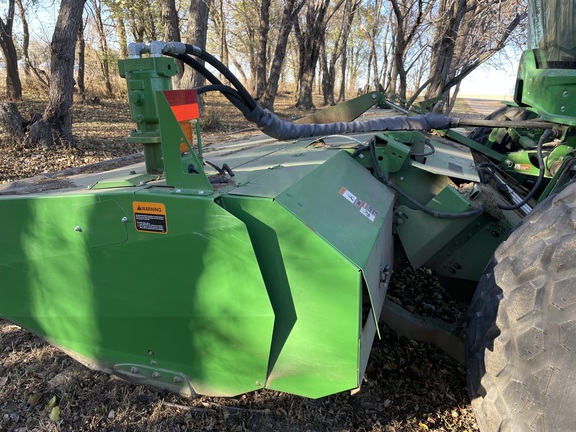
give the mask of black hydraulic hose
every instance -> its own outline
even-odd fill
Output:
[[[498,205],[498,208],[504,210],[515,210],[523,206],[528,203],[537,192],[541,184],[544,177],[545,171],[545,166],[543,160],[542,149],[544,140],[553,135],[554,131],[553,129],[546,129],[540,138],[537,145],[537,157],[538,163],[540,170],[536,183],[530,191],[521,202],[511,205],[507,206],[503,205]]]
[[[287,140],[316,136],[324,136],[340,134],[408,130],[418,130],[447,129],[455,126],[458,120],[439,114],[430,113],[425,115],[390,118],[383,118],[352,122],[339,122],[323,124],[295,124],[282,120],[270,111],[259,106],[245,88],[229,69],[214,57],[194,45],[182,44],[186,54],[175,54],[176,50],[164,50],[164,54],[172,56],[192,67],[202,74],[214,85],[221,85],[223,84],[200,63],[191,58],[188,54],[196,56],[206,61],[220,71],[237,90],[241,100],[229,92],[224,93],[225,97],[243,113],[246,119],[256,124],[262,132],[273,138]]]
[[[395,184],[386,177],[379,166],[375,151],[375,146],[372,140],[369,145],[371,159],[376,173],[380,181],[392,189],[418,208],[420,210],[430,215],[438,218],[455,219],[468,217],[482,214],[484,210],[482,207],[472,210],[459,213],[445,212],[432,209],[422,204],[402,190]]]
[[[289,140],[315,136],[325,136],[343,134],[390,131],[413,130],[447,129],[453,127],[455,119],[439,114],[433,113],[422,115],[380,118],[350,122],[339,122],[320,124],[295,124],[281,119],[271,112],[258,106],[252,110],[246,118],[256,124],[262,132],[271,137],[282,140]]]
[[[173,57],[191,67],[206,78],[212,85],[225,85],[216,77],[203,65],[190,56],[183,54],[175,54],[168,52],[164,54]],[[223,93],[226,98],[237,108],[241,111],[245,117],[250,110],[247,103],[238,93],[234,94],[230,93]]]
[[[485,185],[489,183],[494,178],[496,170],[496,168],[493,163],[488,162],[484,162],[486,163],[481,163],[477,165],[476,166],[477,171],[480,178],[480,182]],[[488,177],[485,177],[485,171],[488,171]]]
[[[425,140],[425,145],[429,147],[431,149],[427,152],[424,152],[420,153],[410,152],[410,156],[419,157],[425,157],[433,155],[436,151],[436,150],[432,143],[431,143],[429,139]]]
[[[196,89],[198,95],[209,92],[213,91],[217,91],[221,93],[239,109],[244,116],[249,115],[250,111],[249,107],[245,105],[244,101],[239,94],[236,89],[222,84],[214,84],[205,86]],[[233,102],[231,98],[235,99]]]
[[[201,63],[196,60],[190,56],[185,54],[176,54],[168,52],[164,54],[173,57],[181,61],[191,67],[198,72],[207,79],[210,83],[215,84],[224,84],[214,75]]]
[[[242,97],[250,108],[254,108],[257,107],[257,103],[254,99],[242,84],[230,70],[226,66],[213,56],[195,45],[185,44],[186,53],[189,54],[194,55],[206,61],[220,72],[239,92]]]
[[[224,164],[220,167],[213,163],[205,159],[204,162],[207,166],[208,165],[213,168],[220,174],[229,173],[230,177],[234,177],[235,174],[234,174],[232,170],[229,166],[228,164]]]

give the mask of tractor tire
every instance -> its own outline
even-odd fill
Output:
[[[511,235],[496,251],[479,284],[468,313],[468,329],[465,341],[468,383],[474,412],[482,432],[501,431],[576,431],[575,415],[576,403],[576,183],[571,183],[565,188],[541,203],[515,230]]]
[[[486,120],[499,120],[501,121],[512,120],[516,121],[525,120],[536,117],[534,113],[522,108],[504,105],[500,108],[491,114],[485,117]],[[506,129],[501,129],[499,134],[492,146],[493,149],[504,154],[509,152],[518,150],[521,147],[516,138],[514,138],[508,133]],[[487,144],[493,129],[488,127],[476,127],[468,135],[468,137],[484,145]]]

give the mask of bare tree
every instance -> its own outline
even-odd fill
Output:
[[[339,19],[336,22],[336,35],[333,39],[332,53],[328,54],[325,42],[327,38],[324,39],[322,46],[322,91],[325,105],[335,105],[334,93],[336,74],[336,66],[338,61],[345,56],[347,43],[353,19],[360,3],[360,0],[345,0]],[[342,78],[344,80],[345,69]],[[342,60],[344,64],[346,60]]]
[[[73,78],[75,48],[79,27],[81,23],[85,0],[62,0],[51,44],[51,54],[49,102],[41,119],[31,126],[29,136],[32,143],[48,147],[55,143],[74,145],[74,139],[72,133],[72,113],[71,109],[73,100],[74,76]]]
[[[407,75],[406,58],[409,50],[416,39],[419,32],[422,30],[421,25],[425,17],[433,7],[434,3],[421,0],[389,0],[394,14],[395,21],[395,31],[394,38],[392,76],[389,89],[391,93],[397,94],[405,101],[407,92]]]
[[[287,0],[284,4],[282,16],[279,27],[280,31],[277,40],[273,56],[265,90],[259,102],[264,107],[273,110],[274,104],[278,89],[279,81],[286,53],[289,36],[292,29],[293,23],[300,12],[305,3],[305,0],[295,1],[297,0]]]
[[[442,96],[446,105],[450,106],[449,92],[451,88],[458,86],[461,81],[479,66],[505,47],[508,40],[526,16],[525,6],[519,0],[505,0],[498,2],[484,2],[476,0],[442,0],[438,10],[438,15],[435,21],[435,35],[432,50],[432,57],[429,83],[426,94],[428,98]]]
[[[85,48],[86,46],[84,36],[84,31],[85,25],[83,20],[81,20],[78,31],[78,41],[77,39],[78,47],[78,69],[77,78],[78,94],[82,102],[85,102],[86,98],[85,81]]]
[[[29,76],[31,67],[29,55],[29,50],[30,36],[28,22],[26,16],[26,10],[22,1],[23,0],[16,0],[17,5],[19,10],[19,16],[21,21],[22,27],[22,55],[24,62],[24,72],[26,76]]]
[[[103,12],[104,5],[101,0],[88,0],[87,7],[90,13],[98,35],[99,50],[98,54],[98,58],[104,81],[106,96],[111,96],[113,92],[112,87],[110,69],[110,58]]]
[[[298,99],[295,106],[305,109],[311,109],[315,107],[312,100],[312,92],[316,68],[320,54],[321,45],[325,35],[328,22],[332,15],[328,13],[328,8],[330,4],[330,0],[314,0],[306,2],[305,13],[301,20],[295,20],[294,27],[298,44],[299,62],[297,81],[299,86]],[[339,0],[333,9],[334,13],[342,4],[344,0]]]
[[[185,37],[185,42],[199,47],[204,51],[206,48],[209,16],[211,4],[211,0],[191,0],[190,6],[188,12],[188,26]],[[180,84],[183,87],[202,87],[205,83],[205,79],[201,74],[197,73],[191,68],[186,68]],[[199,98],[199,106],[203,109],[203,103],[202,98]],[[201,59],[197,60],[202,64],[204,63]]]
[[[224,6],[225,0],[215,0],[211,9],[211,16],[218,39],[219,43],[219,58],[222,63],[227,66],[229,63],[229,52],[227,36],[228,36],[228,24],[227,26],[228,16]]]
[[[180,42],[181,40],[179,25],[179,20],[175,0],[160,0],[161,10],[161,18],[164,29],[164,41],[175,41]],[[184,73],[184,66],[181,61],[177,61],[178,73],[174,78],[175,86],[179,87],[181,79]]]
[[[111,12],[111,16],[115,22],[117,37],[120,50],[120,54],[121,58],[127,58],[129,54],[127,41],[126,26],[124,16],[124,10],[122,6],[119,2],[112,0],[104,0],[104,2],[107,6]]]
[[[260,8],[258,34],[258,45],[256,59],[256,82],[255,89],[256,97],[258,98],[262,97],[266,89],[267,69],[267,61],[268,37],[270,26],[270,10],[271,0],[260,0]]]
[[[13,28],[15,9],[15,0],[8,1],[8,9],[5,19],[0,18],[0,47],[4,57],[6,69],[6,99],[15,101],[22,99],[22,87],[18,70],[18,62],[16,49],[13,37]]]

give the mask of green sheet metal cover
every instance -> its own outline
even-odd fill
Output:
[[[245,225],[210,199],[176,195],[171,188],[159,187],[135,191],[133,188],[46,197],[0,198],[0,239],[2,246],[0,257],[0,315],[40,335],[91,367],[116,373],[133,380],[184,394],[235,395],[263,387],[266,380],[274,316]],[[145,224],[137,216],[150,215]]]
[[[328,162],[322,165],[278,195],[276,200],[294,214],[308,226],[332,245],[360,268],[364,268],[384,223],[391,223],[390,210],[394,201],[394,194],[382,184],[375,180],[369,172],[358,164],[346,152],[335,152]]]

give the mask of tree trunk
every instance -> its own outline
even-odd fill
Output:
[[[346,73],[347,67],[347,57],[348,51],[346,48],[343,52],[340,66],[341,72],[341,78],[338,97],[337,101],[342,102],[346,100],[346,81],[347,77]]]
[[[427,89],[426,97],[431,98],[442,95],[444,83],[448,80],[454,55],[455,45],[460,25],[466,12],[467,4],[467,0],[442,0],[440,7],[440,12],[443,18],[440,25],[436,29],[435,41],[432,50],[434,54],[430,68],[430,76],[433,78]]]
[[[25,122],[18,110],[15,104],[10,102],[11,103],[0,103],[0,123],[11,141],[16,142],[20,142],[24,137],[24,126]]]
[[[361,1],[357,0],[354,2],[350,1],[346,3],[344,14],[344,27],[340,53],[341,59],[341,82],[338,99],[338,102],[345,100],[346,78],[347,55],[348,47],[348,40],[353,20],[356,15]]]
[[[30,139],[32,143],[48,147],[56,143],[75,145],[72,133],[72,111],[74,80],[73,74],[74,70],[74,56],[76,42],[85,0],[62,0],[51,43],[51,69],[49,101],[41,119],[30,127]]]
[[[123,18],[121,13],[114,12],[114,16],[116,17],[116,32],[118,35],[118,43],[120,46],[120,57],[124,59],[128,57],[128,43],[126,43],[126,25]]]
[[[289,37],[294,21],[299,13],[304,4],[304,0],[300,1],[296,6],[296,0],[287,0],[284,4],[283,14],[280,26],[280,31],[269,73],[266,89],[259,102],[263,107],[273,110],[276,95],[284,61]]]
[[[295,26],[298,41],[299,55],[299,71],[298,75],[299,87],[299,92],[296,106],[306,110],[315,109],[312,97],[313,85],[316,68],[320,54],[320,45],[325,36],[327,23],[326,16],[330,0],[319,0],[319,1],[307,4],[304,31],[299,24]]]
[[[180,42],[181,40],[178,15],[176,7],[175,0],[161,0],[161,13],[162,23],[164,27],[164,41]],[[173,78],[176,89],[180,87],[180,82],[184,72],[184,64],[180,61],[176,61],[178,69],[178,74]]]
[[[345,0],[344,7],[342,14],[338,32],[329,61],[326,52],[323,57],[323,72],[322,89],[324,97],[324,101],[325,105],[335,105],[335,101],[334,97],[336,77],[336,65],[339,59],[345,55],[347,47],[347,42],[353,19],[361,0]]]
[[[255,90],[256,98],[261,98],[266,90],[267,60],[267,55],[268,37],[270,25],[270,10],[271,0],[261,0],[260,11],[259,33],[256,70],[256,86]]]
[[[30,36],[28,23],[25,12],[25,9],[22,3],[22,0],[16,0],[18,5],[20,18],[22,26],[22,34],[23,38],[22,43],[22,55],[24,62],[24,72],[26,76],[30,76],[30,67],[29,48]]]
[[[206,46],[208,27],[208,23],[211,0],[192,0],[189,8],[188,19],[188,28],[185,37],[185,43],[192,44],[204,50]],[[197,73],[191,68],[187,67],[185,70],[180,84],[182,88],[196,88],[205,85],[205,79],[201,74]],[[198,103],[201,110],[204,106],[202,97],[198,97]],[[204,64],[204,60],[196,59],[202,64]]]
[[[17,54],[12,34],[15,8],[15,0],[9,0],[8,11],[5,23],[0,17],[0,47],[3,53],[6,69],[6,96],[8,100],[16,101],[22,99],[22,87],[18,71]]]
[[[84,103],[86,99],[85,84],[85,51],[84,28],[84,24],[81,19],[78,31],[78,67],[77,80],[79,98]]]
[[[99,48],[98,58],[100,62],[100,66],[103,76],[106,96],[110,97],[113,93],[111,79],[109,61],[110,63],[110,58],[106,33],[102,13],[102,5],[101,0],[91,0],[90,3],[94,21],[98,35],[99,43]]]
[[[320,57],[322,70],[321,86],[323,98],[323,105],[334,105],[334,87],[333,76],[329,70],[328,57],[326,50],[325,41],[322,41],[321,48],[321,53]]]

